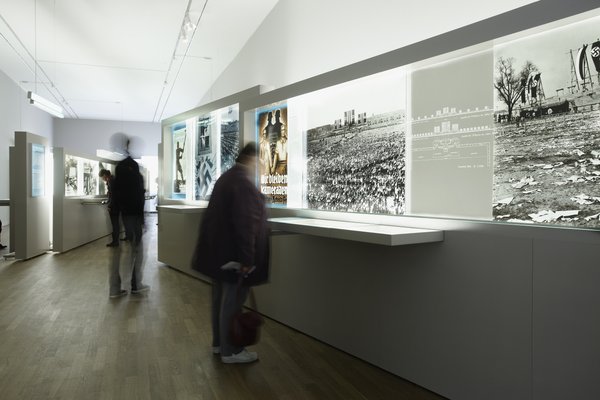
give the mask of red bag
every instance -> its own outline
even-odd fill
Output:
[[[232,320],[230,332],[230,337],[231,343],[235,346],[245,347],[246,346],[252,345],[258,342],[260,335],[260,328],[264,321],[262,316],[257,312],[251,310],[249,311],[241,312],[235,315]]]
[[[249,295],[250,305],[253,310],[241,311],[233,316],[230,326],[230,341],[234,346],[245,347],[257,343],[260,336],[260,328],[264,321],[263,317],[255,310],[257,310],[256,301],[251,287],[249,290]],[[243,283],[244,275],[239,275],[237,295],[239,297],[241,287]]]

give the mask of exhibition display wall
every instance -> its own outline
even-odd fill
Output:
[[[208,199],[215,183],[219,176],[234,164],[242,142],[240,132],[244,117],[239,111],[243,102],[260,95],[262,87],[256,86],[225,98],[209,103],[162,121],[162,141],[158,147],[159,160],[158,225],[158,260],[194,276],[201,277],[189,268],[189,261],[195,245],[201,216],[208,203]]]
[[[51,169],[49,164],[50,156],[48,138],[18,130],[15,134],[15,145],[9,148],[10,169],[10,214],[12,223],[10,225],[10,250],[15,252],[15,258],[25,260],[42,254],[50,249],[50,191],[46,187],[47,171]]]
[[[591,113],[574,98],[568,112],[547,104],[552,93],[562,96],[546,79],[570,53],[559,43],[578,36],[573,32],[597,21],[597,4],[578,0],[570,2],[544,1],[369,59],[239,102],[243,143],[253,140],[262,145],[262,170],[256,182],[271,200],[270,216],[278,219],[296,217],[312,223],[316,219],[341,220],[358,225],[366,223],[443,231],[443,241],[393,246],[361,242],[339,236],[326,238],[305,234],[272,235],[270,282],[255,289],[260,313],[450,399],[530,399],[600,398],[598,336],[600,332],[597,249],[599,237],[594,229],[594,204],[580,204],[570,199],[586,192],[586,181],[595,177],[594,152],[581,147],[593,141],[594,129],[570,119],[580,117],[594,126],[594,108]],[[203,202],[193,200],[168,210],[159,208],[159,260],[188,273]],[[513,53],[513,86],[518,84],[511,109],[498,98],[504,51],[529,43],[526,53],[539,70],[520,81],[523,60]],[[544,50],[558,61],[546,68],[536,56],[536,40],[545,37],[557,42]],[[569,67],[566,78],[573,95],[596,96],[597,80],[571,85]],[[569,211],[578,208],[578,215],[561,214],[554,221],[537,221],[530,215],[545,211]],[[577,54],[587,54],[587,65],[595,69],[589,46],[586,51],[573,51],[575,68],[580,65]],[[541,160],[527,161],[526,177],[514,165],[533,155]],[[539,124],[550,122],[564,130],[544,131]],[[173,169],[170,150],[164,152],[165,169]],[[548,148],[563,160],[543,159]],[[482,37],[486,40],[510,34],[507,38],[475,45]],[[387,183],[381,186],[371,168],[378,170]],[[517,31],[555,20],[559,21],[513,35]],[[597,38],[570,45],[579,49]],[[562,140],[577,131],[574,143]],[[523,139],[536,143],[524,148]],[[545,95],[540,100],[540,81]],[[387,96],[376,93],[382,86]],[[355,159],[346,163],[346,153]],[[520,100],[525,87],[525,104]],[[390,104],[377,103],[388,98]]]
[[[241,144],[240,129],[240,102],[249,97],[254,97],[260,94],[260,88],[256,87],[172,117],[162,122],[162,142],[159,146],[159,159],[161,174],[159,189],[159,200],[161,204],[189,203],[194,204],[208,199],[215,183],[220,175],[234,165]]]
[[[588,14],[443,55],[289,98],[281,98],[244,112],[254,120],[254,140],[259,144],[260,171],[258,181],[261,191],[274,207],[359,213],[422,216],[558,225],[566,227],[599,228],[600,200],[594,188],[600,178],[600,48],[599,16]]]
[[[174,162],[171,198],[176,199],[184,199],[203,200],[209,197],[217,177],[232,166],[239,150],[239,104],[233,104],[221,109],[176,123],[171,126],[172,138],[172,158]]]

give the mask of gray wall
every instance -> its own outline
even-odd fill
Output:
[[[31,132],[49,139],[51,144],[53,135],[52,118],[50,115],[28,104],[25,92],[1,71],[0,72],[0,198],[5,199],[9,199],[9,147],[15,146],[15,131],[24,131]],[[9,211],[8,207],[0,207],[0,220],[6,225],[10,224]]]
[[[271,12],[233,61],[219,77],[200,104],[223,97],[256,85],[263,85],[269,89],[275,89],[388,52],[534,2],[530,0],[483,1],[457,0],[449,2],[435,1],[404,1],[372,0],[368,2],[361,2],[342,0],[279,0]],[[543,13],[547,10],[542,6],[539,13]]]
[[[54,139],[53,146],[77,150],[86,154],[95,155],[97,149],[111,150],[110,138],[115,134],[122,133],[131,138],[132,140],[131,148],[134,158],[145,156],[157,156],[157,146],[161,139],[161,123],[99,120],[56,119],[54,125]]]
[[[272,262],[270,283],[257,289],[257,301],[260,311],[273,318],[451,399],[600,399],[599,366],[600,295],[597,289],[600,275],[597,259],[600,238],[596,232],[553,229],[460,221],[411,218],[369,217],[353,215],[347,219],[445,230],[444,241],[440,243],[390,247],[301,235],[273,236],[272,241]]]

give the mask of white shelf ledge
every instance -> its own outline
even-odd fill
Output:
[[[330,220],[308,218],[287,217],[283,218],[273,218],[269,219],[272,228],[284,231],[333,238],[363,242],[391,246],[416,244],[438,242],[443,241],[444,235],[443,231],[392,226]]]
[[[157,209],[161,211],[167,212],[184,214],[191,213],[201,213],[205,211],[209,202],[203,202],[199,205],[165,205],[157,206]]]

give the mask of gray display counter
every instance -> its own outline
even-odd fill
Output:
[[[203,277],[189,267],[196,243],[202,215],[207,205],[206,201],[197,206],[185,205],[162,205],[157,207],[158,215],[158,261],[166,264],[173,268],[194,276],[199,278]]]

